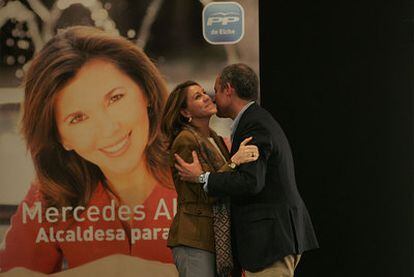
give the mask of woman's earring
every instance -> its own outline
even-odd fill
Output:
[[[190,116],[188,119],[188,123],[190,123],[192,121],[192,117]]]

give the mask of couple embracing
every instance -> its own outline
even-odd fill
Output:
[[[174,261],[181,276],[240,276],[243,271],[246,276],[292,276],[301,256],[304,251],[317,248],[318,244],[307,209],[296,187],[292,155],[288,141],[282,129],[269,113],[256,103],[258,95],[258,78],[254,71],[245,64],[233,64],[224,68],[217,77],[214,88],[215,92],[215,104],[197,82],[187,81],[177,86],[169,96],[163,116],[162,129],[169,139],[170,159],[174,182],[178,196],[178,209],[170,229],[168,246],[172,248]],[[209,120],[214,113],[218,116],[234,119],[231,129],[231,149],[229,153],[222,138],[209,128]]]

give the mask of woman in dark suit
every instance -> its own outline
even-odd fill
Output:
[[[188,81],[178,85],[172,92],[167,101],[162,120],[162,129],[169,139],[170,159],[174,183],[178,196],[178,203],[177,212],[170,229],[168,241],[168,246],[172,248],[175,263],[181,276],[228,276],[232,268],[231,248],[229,244],[230,240],[230,225],[228,213],[228,204],[223,200],[208,197],[202,186],[181,180],[177,170],[174,166],[175,160],[174,155],[179,154],[185,161],[191,161],[196,152],[204,171],[216,172],[232,170],[238,165],[256,160],[258,156],[258,150],[256,146],[246,144],[251,138],[245,140],[232,158],[230,156],[222,137],[218,136],[209,126],[210,117],[217,112],[216,106],[200,85],[192,81]],[[223,258],[222,254],[229,259]],[[222,252],[228,250],[227,254]]]

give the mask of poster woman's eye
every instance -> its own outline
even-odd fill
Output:
[[[119,93],[117,94],[116,94],[110,97],[109,104],[112,104],[118,101],[124,97],[124,94],[120,93]]]
[[[70,124],[77,124],[87,119],[87,115],[82,113],[78,113],[74,115],[73,115],[71,119],[70,120]]]

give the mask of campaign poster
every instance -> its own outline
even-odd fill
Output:
[[[135,206],[120,205],[105,184],[95,185],[84,206],[67,206],[58,208],[41,201],[43,192],[39,188],[38,167],[34,162],[22,133],[22,104],[24,100],[24,80],[34,58],[59,31],[71,26],[91,26],[116,36],[122,36],[144,51],[159,71],[169,91],[182,81],[193,80],[202,85],[209,94],[214,95],[213,87],[217,73],[228,64],[240,62],[246,63],[259,74],[259,26],[258,1],[246,0],[233,1],[183,0],[28,0],[16,1],[0,0],[0,242],[0,273],[13,274],[45,274],[54,273],[58,276],[81,276],[89,274],[128,276],[136,273],[145,276],[177,276],[171,253],[166,243],[169,229],[177,207],[176,193],[171,183],[160,182],[158,176],[146,175],[140,179],[143,186],[132,193],[138,195]],[[229,137],[231,120],[212,117],[211,128],[224,138]],[[118,145],[108,145],[108,150],[117,152],[123,142]],[[144,148],[152,143],[143,137]],[[92,75],[101,76],[99,67]],[[34,127],[41,128],[40,122],[33,122]],[[140,196],[137,191],[143,191],[145,197]],[[104,79],[98,83],[109,81]]]

